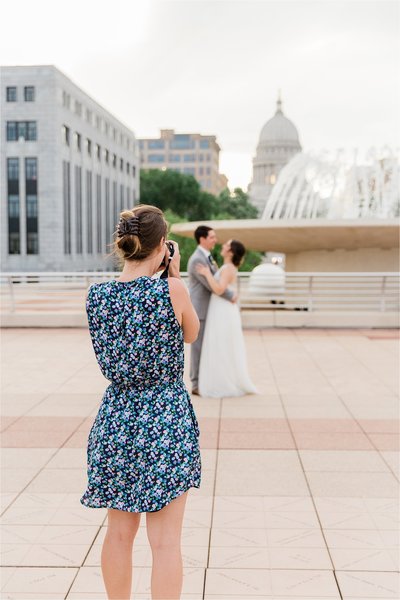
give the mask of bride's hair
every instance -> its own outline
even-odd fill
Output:
[[[237,267],[238,267],[242,264],[246,250],[245,247],[240,241],[236,240],[232,240],[230,244],[230,249],[232,253],[232,263]]]

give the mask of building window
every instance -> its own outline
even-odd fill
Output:
[[[101,130],[101,118],[97,115],[96,114],[95,120],[96,128],[99,130]]]
[[[37,159],[35,158],[26,158],[25,163],[25,168],[26,180],[33,181],[37,182]]]
[[[110,182],[107,177],[105,180],[105,228],[106,244],[111,244],[111,231],[110,208]]]
[[[90,139],[88,138],[86,138],[86,150],[88,155],[91,156],[92,152],[92,143]]]
[[[181,162],[181,158],[182,158],[180,154],[172,154],[168,156],[170,157],[169,158],[170,162]]]
[[[184,154],[184,162],[195,162],[195,155],[193,154]]]
[[[199,176],[202,176],[203,174],[203,167],[200,167],[199,170]]]
[[[38,233],[38,200],[37,196],[38,190],[38,177],[37,158],[25,158],[25,179],[26,201],[26,221],[27,243],[27,254],[39,254]]]
[[[101,186],[101,175],[96,175],[96,212],[97,234],[97,252],[100,253],[102,252],[102,209]]]
[[[101,146],[98,144],[96,144],[96,154],[97,160],[101,161]]]
[[[70,128],[65,125],[63,125],[62,128],[62,139],[64,144],[68,146],[70,145]]]
[[[19,159],[17,158],[10,158],[8,159],[7,160],[7,167],[8,181],[19,182]]]
[[[38,216],[37,203],[37,196],[35,195],[28,195],[27,193],[26,200],[26,208],[27,218],[33,218]]]
[[[104,160],[106,164],[109,164],[109,150],[105,149],[104,152]]]
[[[124,209],[124,187],[121,183],[120,188],[120,211],[121,213]]]
[[[17,122],[13,121],[8,121],[7,124],[7,133],[6,137],[7,141],[15,141],[18,139],[17,136]]]
[[[79,116],[81,116],[82,112],[82,105],[79,101],[75,100],[75,104],[74,107],[75,113]]]
[[[82,254],[83,250],[82,227],[82,170],[80,166],[75,166],[75,195],[76,217],[76,250],[77,254]]]
[[[203,162],[204,158],[203,154],[199,154],[198,157],[199,162]]]
[[[206,154],[206,160],[208,163],[211,159],[211,155],[210,154]]]
[[[124,166],[124,162],[122,158],[120,160],[120,171],[123,171]]]
[[[148,156],[148,162],[153,163],[161,163],[165,162],[165,155],[163,154],[154,154]]]
[[[128,161],[126,164],[126,173],[129,174],[130,172],[130,165]]]
[[[81,152],[81,134],[75,132],[75,142],[77,151]]]
[[[64,91],[63,92],[63,106],[68,109],[70,108],[70,95]]]
[[[200,140],[199,145],[200,148],[203,149],[208,149],[210,147],[210,143],[209,140]]]
[[[86,172],[86,200],[87,216],[86,220],[87,224],[87,251],[89,255],[93,253],[92,214],[92,172],[88,170]]]
[[[6,101],[9,102],[16,102],[17,100],[17,89],[15,86],[11,86],[6,88]]]
[[[92,111],[91,113],[90,109],[86,109],[85,113],[86,121],[91,124],[92,120]]]
[[[25,139],[29,141],[36,141],[37,139],[37,129],[36,122],[34,121],[30,121],[26,122],[26,135]]]
[[[17,141],[21,137],[27,141],[36,141],[37,137],[37,129],[35,121],[7,121],[7,141]]]
[[[116,168],[117,162],[117,158],[116,154],[113,154],[112,163],[113,168]]]
[[[127,186],[126,191],[127,205],[129,208],[131,204],[130,193],[130,188],[128,187]]]
[[[70,163],[67,161],[63,161],[63,205],[64,227],[64,254],[71,254],[71,200],[70,177]]]
[[[149,140],[148,143],[148,148],[151,149],[164,149],[165,145],[165,144],[164,140]]]
[[[8,250],[9,254],[20,254],[20,208],[19,185],[19,158],[7,158],[7,182],[8,204]]]
[[[194,148],[194,140],[192,139],[191,138],[189,134],[176,134],[170,143],[170,148],[173,149],[190,149]]]
[[[24,100],[27,102],[31,102],[35,101],[35,87],[33,86],[25,86],[24,89]]]
[[[134,179],[136,176],[136,168],[134,164],[132,167],[132,175]]]
[[[209,175],[211,174],[211,169],[212,168],[208,167],[206,169],[206,174]]]
[[[183,169],[183,173],[186,174],[195,176],[195,169],[192,167],[186,167]]]
[[[113,209],[112,213],[113,213],[114,226],[116,227],[116,225],[118,221],[118,208],[117,187],[117,182],[114,181],[112,186],[113,192]]]

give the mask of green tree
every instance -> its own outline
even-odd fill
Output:
[[[250,203],[248,196],[241,188],[235,188],[233,194],[231,195],[228,189],[223,190],[217,198],[218,204],[218,214],[214,217],[217,219],[248,219],[257,218],[258,212],[256,208]]]
[[[186,271],[189,258],[196,248],[197,244],[194,238],[190,238],[178,235],[172,233],[168,233],[168,238],[176,241],[179,245],[180,252],[181,258],[181,262],[180,267],[181,271]],[[187,220],[172,212],[169,208],[164,213],[166,219],[170,227],[176,223],[184,222]]]
[[[170,226],[180,222],[193,221],[243,219],[257,218],[257,209],[249,202],[248,195],[240,188],[236,188],[231,196],[228,189],[215,196],[201,189],[199,184],[193,176],[184,174],[171,170],[142,170],[140,176],[140,203],[155,205],[162,209]],[[187,261],[197,245],[194,239],[170,234],[170,238],[179,243],[181,255],[181,268],[184,272],[187,268]],[[248,251],[240,271],[250,271],[262,261],[262,254],[258,252]],[[216,246],[214,253],[216,259],[221,265],[220,246]]]
[[[164,211],[168,209],[187,220],[194,220],[199,216],[200,219],[208,218],[208,214],[204,214],[204,202],[202,198],[202,193],[199,184],[193,176],[189,175],[184,175],[172,170],[164,170],[153,169],[151,170],[142,170],[140,174],[140,199],[141,203],[155,205]]]

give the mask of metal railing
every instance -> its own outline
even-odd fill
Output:
[[[241,309],[264,310],[303,310],[311,312],[344,311],[397,312],[399,308],[400,286],[400,273],[384,272],[349,272],[333,273],[327,272],[285,273],[284,291],[280,294],[250,295],[248,287],[250,272],[239,273],[239,295]],[[91,272],[20,272],[0,273],[1,309],[3,313],[27,312],[32,313],[56,312],[79,313],[84,311],[84,302],[86,291],[91,283],[117,279],[119,272]],[[187,280],[187,273],[182,273],[183,280]]]

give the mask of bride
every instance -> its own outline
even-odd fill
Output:
[[[213,292],[210,300],[205,327],[199,370],[199,391],[201,396],[210,397],[217,397],[240,396],[252,393],[258,393],[248,374],[245,347],[238,304],[227,301],[220,297],[228,287],[236,290],[237,271],[244,258],[245,248],[242,243],[236,240],[229,240],[222,246],[221,255],[224,259],[224,263],[214,276],[208,267],[201,265],[197,265],[196,270],[206,278]]]

